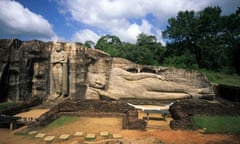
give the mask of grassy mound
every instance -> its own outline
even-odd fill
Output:
[[[230,86],[240,87],[240,76],[238,75],[230,75],[219,73],[217,73],[205,71],[204,72],[208,78],[211,82],[220,84]]]
[[[240,116],[194,116],[193,119],[194,124],[198,127],[204,129],[206,133],[240,133]]]

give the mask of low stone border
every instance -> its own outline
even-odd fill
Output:
[[[217,101],[197,100],[180,100],[182,101],[175,102],[170,108],[170,112],[173,119],[170,123],[170,127],[173,129],[196,129],[196,128],[192,121],[192,117],[195,115],[206,115],[204,116],[213,115],[240,115],[240,104],[238,103],[234,103],[227,101]]]
[[[36,106],[42,103],[42,98],[37,96],[35,97],[33,97],[29,99],[29,100],[22,103],[19,103],[6,109],[2,110],[0,110],[0,114],[13,115],[17,114],[18,113],[22,112],[30,108],[31,107]]]
[[[35,131],[30,131],[29,130],[28,135],[31,136],[36,139],[42,140],[48,143],[56,141],[57,142],[66,141],[70,141],[71,139],[75,139],[76,137],[80,137],[87,142],[96,141],[99,136],[100,138],[100,140],[109,140],[118,139],[122,139],[122,135],[117,133],[109,133],[108,131],[104,131],[97,133],[99,134],[94,133],[90,133],[78,132],[78,131],[73,134],[62,134],[59,136],[58,137],[53,135],[49,135],[46,133],[39,132]],[[78,143],[78,141],[74,140],[76,141],[72,141],[71,143]]]
[[[32,123],[27,126],[31,128],[39,126],[45,126],[58,118],[63,115],[76,115],[83,116],[81,115],[89,116],[89,115],[98,117],[101,116],[105,116],[107,115],[112,117],[119,116],[123,117],[122,128],[125,129],[140,129],[144,130],[146,128],[146,124],[147,124],[145,120],[138,119],[138,114],[137,110],[132,107],[131,107],[126,103],[118,102],[114,103],[105,101],[97,100],[80,100],[76,101],[72,100],[67,100],[50,109],[50,110],[38,118]]]

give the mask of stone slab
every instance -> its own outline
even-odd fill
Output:
[[[46,134],[44,133],[37,133],[39,134],[35,135],[35,138],[42,138],[46,136]]]
[[[48,142],[52,142],[55,138],[55,136],[46,136],[44,139],[44,141]]]
[[[28,135],[34,135],[38,133],[38,131],[30,131],[29,130]]]
[[[113,138],[116,139],[118,139],[122,138],[122,135],[118,134],[113,134]]]
[[[95,140],[96,138],[96,134],[87,134],[85,137],[86,140]]]
[[[100,136],[104,137],[108,137],[109,136],[109,132],[105,131],[101,132],[100,131]]]
[[[68,140],[70,136],[69,134],[63,134],[61,135],[60,135],[59,139],[62,140]]]
[[[84,133],[82,132],[78,132],[78,131],[74,133],[74,136],[79,136],[79,137],[83,136]]]

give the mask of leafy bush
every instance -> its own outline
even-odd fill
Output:
[[[164,65],[174,66],[180,68],[196,69],[198,69],[198,66],[193,55],[187,52],[185,54],[178,56],[173,56],[165,58],[163,62]]]

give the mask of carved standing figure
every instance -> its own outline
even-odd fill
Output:
[[[67,55],[63,50],[63,46],[61,43],[57,43],[54,45],[55,51],[52,53],[51,58],[52,73],[53,91],[55,92],[55,96],[57,97],[62,96],[67,96],[68,94],[68,59]]]

